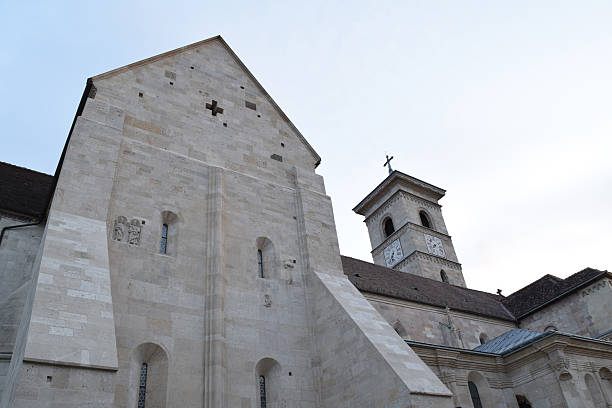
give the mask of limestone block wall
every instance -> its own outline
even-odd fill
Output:
[[[32,267],[37,254],[44,228],[43,224],[10,230],[6,230],[0,249],[0,308],[0,353],[12,353],[20,320],[31,279]],[[0,229],[9,226],[30,223],[34,220],[20,218],[0,212]]]
[[[610,278],[605,277],[573,293],[520,320],[520,327],[531,330],[542,331],[551,326],[556,327],[559,331],[591,337],[612,329],[612,282]]]
[[[481,334],[485,334],[488,339],[492,339],[516,327],[513,322],[479,316],[452,310],[448,311],[444,309],[376,295],[366,294],[367,298],[370,302],[385,319],[392,326],[406,339],[426,343],[471,349],[480,345],[479,339]],[[448,328],[449,319],[452,327]]]
[[[7,385],[10,363],[17,340],[18,330],[27,301],[27,296],[31,287],[32,269],[44,229],[44,225],[38,225],[9,230],[6,230],[0,249],[0,383],[0,402]],[[33,220],[21,218],[14,215],[0,212],[0,229],[8,226],[24,224],[33,222]]]

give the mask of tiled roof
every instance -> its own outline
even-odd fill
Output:
[[[472,350],[483,352],[502,354],[518,348],[538,338],[542,337],[547,333],[543,333],[529,330],[519,329],[512,329],[495,338],[490,341],[475,348]]]
[[[23,215],[35,217],[39,217],[44,215],[53,183],[53,176],[16,166],[8,163],[0,162],[0,210],[4,210]]]
[[[345,256],[341,257],[344,272],[355,286],[362,291],[440,307],[447,307],[456,310],[510,321],[514,321],[514,317],[508,312],[499,300],[497,295],[452,285],[412,274],[391,269]]]
[[[606,271],[601,271],[591,268],[587,268],[564,279],[551,275],[546,275],[503,299],[502,302],[517,318],[521,317],[563,294],[568,294],[590,281],[607,273]]]

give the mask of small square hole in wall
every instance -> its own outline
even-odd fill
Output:
[[[292,376],[292,372],[289,372],[288,375],[291,376]]]
[[[143,97],[143,93],[141,92],[140,91],[138,95],[141,99]]]
[[[52,376],[48,376],[47,375],[46,380],[48,383],[52,382]]]
[[[190,70],[191,68],[193,71],[194,67],[195,66],[190,66]]]
[[[225,121],[223,124],[224,127],[227,127],[227,123]]]
[[[145,225],[145,220],[143,220],[141,221],[142,225]]]
[[[256,116],[259,118],[262,116],[259,114]]]
[[[170,85],[174,85],[174,84],[171,80],[169,83]]]
[[[283,142],[282,142],[280,143],[281,147],[283,147],[284,149],[285,145]]]
[[[244,86],[240,86],[241,89],[245,89]]]

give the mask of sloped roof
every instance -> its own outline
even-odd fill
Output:
[[[14,213],[34,217],[40,217],[44,214],[50,196],[53,183],[53,176],[3,162],[0,162],[0,209]]]
[[[498,299],[497,295],[452,285],[412,274],[398,271],[349,257],[341,256],[344,273],[357,288],[362,291],[440,307],[448,307],[455,310],[511,321],[515,320]]]
[[[592,281],[606,274],[608,271],[601,271],[591,268],[587,268],[564,279],[548,274],[521,289],[506,297],[501,301],[518,319],[530,313],[535,311],[557,298],[569,294]]]
[[[516,349],[541,337],[542,337],[547,333],[544,333],[522,329],[512,329],[508,331],[484,344],[472,349],[476,351],[500,354],[504,354],[508,352]]]
[[[301,141],[311,153],[315,160],[314,166],[316,167],[321,163],[321,158],[319,155],[273,99],[251,72],[220,35],[219,35],[200,41],[169,51],[138,61],[95,76],[88,80],[94,81],[101,80],[132,69],[144,65],[196,48],[205,44],[217,41],[225,47],[228,52],[239,66],[243,69],[249,78],[253,81],[270,103],[277,111],[283,120],[285,120]]]

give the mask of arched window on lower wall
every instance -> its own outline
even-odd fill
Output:
[[[611,370],[605,367],[602,367],[599,371],[599,375],[601,384],[604,391],[607,395],[609,400],[612,400],[612,374]]]
[[[475,383],[471,381],[468,381],[468,387],[470,394],[470,395],[474,408],[483,408],[483,407],[478,389]]]
[[[280,365],[276,360],[269,358],[263,358],[256,364],[255,371],[257,383],[257,399],[258,403],[257,408],[267,408],[276,407],[280,401],[281,389],[281,369]]]
[[[606,406],[603,396],[598,385],[595,380],[591,374],[585,374],[585,382],[594,406],[597,408]]]
[[[470,395],[474,408],[490,407],[494,406],[494,402],[491,396],[490,389],[488,382],[484,376],[476,371],[473,371],[468,374],[468,388]]]
[[[531,404],[525,396],[521,395],[516,395],[517,403],[519,407],[520,408],[533,408]]]
[[[168,359],[166,353],[159,345],[152,343],[143,343],[135,348],[131,355],[129,380],[130,388],[128,406],[140,408],[153,407],[166,408],[167,390]]]

